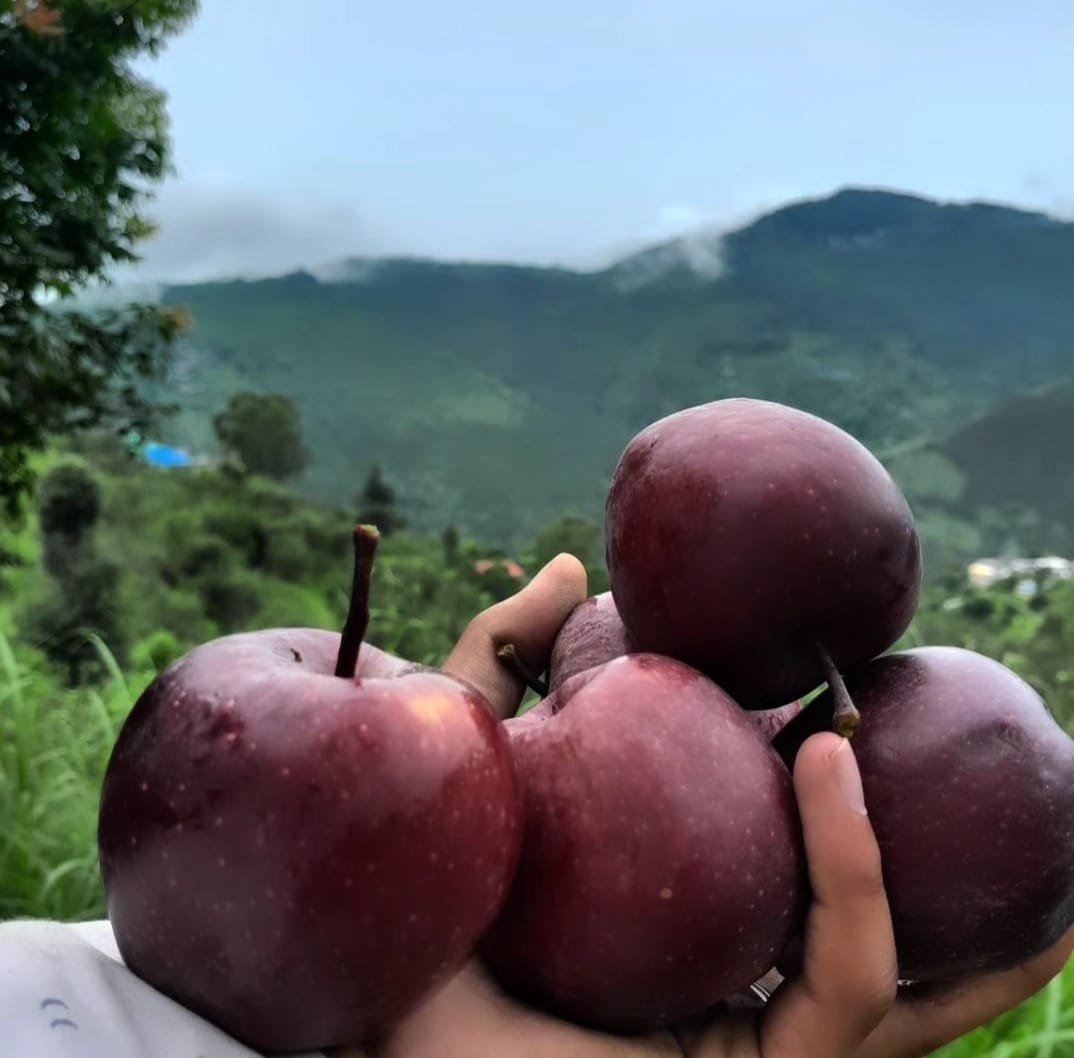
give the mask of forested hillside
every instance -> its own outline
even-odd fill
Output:
[[[285,393],[301,410],[313,459],[299,487],[313,498],[334,503],[352,494],[372,463],[383,465],[412,524],[431,529],[453,524],[490,541],[512,546],[567,509],[598,519],[607,481],[619,451],[636,429],[678,407],[731,394],[783,400],[835,420],[892,461],[908,449],[939,445],[980,416],[979,432],[1001,422],[990,414],[1008,397],[1071,380],[1074,368],[1074,226],[1037,214],[986,205],[948,206],[905,195],[849,189],[823,200],[793,204],[724,237],[673,242],[645,251],[600,272],[403,260],[351,260],[319,279],[310,274],[167,288],[163,298],[190,310],[192,320],[170,394],[184,409],[170,436],[204,453],[212,450],[211,416],[239,389]],[[936,484],[914,467],[906,483],[913,502],[935,512],[933,537],[958,554],[982,510],[1011,505],[974,489],[935,505]],[[980,547],[998,546],[1018,523],[1024,536],[1033,518],[988,512]],[[944,451],[959,473],[980,478],[975,452],[953,444]],[[1030,533],[1019,545],[1033,550],[1054,537]],[[1036,502],[1024,488],[1017,501]]]

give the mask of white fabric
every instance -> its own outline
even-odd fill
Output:
[[[123,965],[108,921],[74,924],[32,920],[0,922],[0,1054],[5,1058],[256,1058],[256,1053],[146,984]],[[295,1058],[323,1058],[309,1054]]]

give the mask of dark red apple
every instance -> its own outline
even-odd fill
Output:
[[[568,679],[580,672],[632,652],[632,646],[610,592],[605,592],[586,599],[574,609],[559,632],[553,647],[549,669],[549,689],[553,691]],[[803,709],[800,700],[773,709],[752,711],[748,715],[770,742]]]
[[[782,405],[750,399],[730,399],[686,409],[650,425],[629,443],[617,464],[606,506],[606,556],[614,598],[634,648],[673,656],[704,671],[747,709],[774,707],[807,693],[826,680],[825,653],[840,671],[879,654],[895,642],[913,617],[920,591],[921,567],[919,542],[909,506],[886,470],[858,441],[825,420]]]
[[[861,725],[852,743],[862,774],[866,804],[881,850],[886,891],[891,905],[901,977],[925,982],[1011,968],[1052,945],[1074,921],[1074,743],[1053,719],[1037,693],[1007,667],[977,653],[952,647],[927,647],[883,656],[848,674],[845,684],[861,713]],[[798,724],[799,741],[824,726],[833,709],[828,693],[807,707]]]
[[[610,591],[586,599],[574,609],[560,630],[553,646],[549,666],[549,689],[554,691],[570,677],[589,668],[594,667],[633,651]]]
[[[575,1021],[616,1030],[655,1027],[697,1013],[745,988],[771,968],[802,919],[805,867],[790,775],[747,716],[727,694],[697,671],[666,657],[634,653],[576,675],[526,715],[507,723],[523,792],[525,827],[519,870],[505,906],[480,949],[498,980],[515,994]]]
[[[388,1026],[461,966],[502,903],[513,874],[520,837],[520,802],[507,737],[479,693],[440,672],[399,670],[400,662],[364,647],[355,673],[376,535],[357,535],[361,548],[355,607],[343,638],[311,630],[278,630],[225,637],[197,648],[161,674],[138,700],[118,739],[107,770],[100,809],[99,845],[109,913],[121,953],[134,973],[258,1051],[293,1051],[360,1042]]]

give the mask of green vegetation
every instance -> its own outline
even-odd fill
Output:
[[[50,434],[115,420],[139,425],[151,420],[155,407],[146,385],[164,376],[170,345],[183,323],[179,314],[143,304],[86,313],[68,301],[75,290],[105,278],[114,263],[134,260],[134,246],[153,229],[141,212],[151,186],[168,172],[169,148],[163,94],[132,69],[133,61],[154,53],[194,15],[197,0],[147,0],[134,4],[95,0],[65,0],[61,9],[49,1],[0,0],[0,443],[0,511],[14,517],[32,484],[30,457],[46,445]]]
[[[636,430],[672,410],[710,399],[742,394],[784,401],[835,421],[904,469],[911,502],[929,516],[930,563],[965,559],[1015,542],[1025,552],[1074,547],[1074,498],[1053,485],[1059,462],[1049,456],[1071,437],[1060,404],[1038,431],[1004,402],[1031,389],[1069,384],[1074,366],[1074,310],[1063,286],[1074,251],[1074,225],[1011,209],[947,206],[891,193],[846,191],[823,200],[788,206],[704,249],[724,270],[699,274],[694,243],[672,243],[646,251],[601,272],[402,260],[351,261],[321,281],[305,273],[268,280],[205,283],[167,289],[163,301],[189,310],[193,323],[178,354],[176,397],[184,405],[169,438],[204,453],[213,449],[212,418],[236,390],[288,394],[301,412],[312,457],[301,486],[306,495],[337,507],[349,501],[371,464],[384,467],[408,524],[426,532],[450,524],[483,540],[517,548],[565,510],[599,521],[606,483],[618,454]],[[1002,455],[1013,422],[1025,463],[1038,469],[1019,478],[1015,494]],[[910,468],[910,454],[924,448],[948,461]],[[963,427],[988,436],[986,444],[959,444]]]
[[[38,504],[19,531],[0,532],[0,544],[15,555],[0,588],[0,627],[58,663],[85,654],[84,629],[100,632],[118,661],[174,654],[214,636],[255,626],[290,625],[341,627],[350,572],[350,535],[355,512],[313,508],[267,479],[223,469],[156,470],[133,460],[116,440],[99,435],[42,464],[42,487]],[[514,590],[518,585],[501,566],[480,574],[474,567],[479,559],[505,557],[468,539],[447,542],[439,536],[396,532],[384,541],[379,558],[371,640],[420,661],[437,661],[446,654],[471,615]],[[67,683],[76,684],[86,675],[77,665],[67,671]],[[532,573],[535,557],[525,552],[514,556]],[[382,500],[379,514],[391,521],[392,504]],[[92,667],[100,662],[91,650],[85,661]]]
[[[1044,577],[1022,581],[1004,581],[987,588],[970,587],[952,576],[928,589],[914,621],[899,646],[903,648],[918,645],[957,645],[980,652],[1007,665],[1030,683],[1048,704],[1052,713],[1068,731],[1074,732],[1074,580],[1055,581]]]
[[[277,394],[236,393],[229,399],[227,406],[213,418],[213,429],[220,446],[236,467],[244,472],[263,475],[277,481],[282,481],[300,474],[307,463],[308,453],[304,447],[301,417],[290,398]]]
[[[372,524],[377,526],[383,537],[406,527],[406,520],[398,513],[396,494],[389,484],[384,481],[381,468],[374,465],[356,499],[358,508],[357,521],[363,524]]]
[[[1064,1058],[1074,1052],[1074,969],[1069,967],[1033,999],[935,1053],[940,1058]]]
[[[0,634],[0,816],[5,822],[0,834],[0,918],[36,916],[73,920],[103,917],[104,907],[96,853],[96,818],[101,778],[119,727],[134,699],[153,673],[122,674],[100,640],[92,642],[109,674],[99,686],[65,690],[61,675],[51,670],[40,655],[15,644]]]

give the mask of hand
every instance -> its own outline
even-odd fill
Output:
[[[935,988],[897,989],[895,950],[876,841],[864,810],[860,778],[849,742],[827,732],[810,738],[797,756],[794,779],[804,833],[814,900],[808,916],[802,972],[781,985],[765,1009],[738,1009],[644,1037],[620,1037],[587,1030],[522,1006],[498,992],[476,960],[425,1002],[385,1040],[365,1053],[370,1058],[677,1058],[917,1058],[974,1029],[1032,995],[1060,971],[1074,947],[1074,929],[1052,949],[1015,970]],[[520,593],[480,614],[468,627],[443,668],[480,688],[502,719],[515,714],[525,687],[495,659],[495,647],[512,641],[530,669],[543,671],[559,627],[586,592],[585,571],[575,559],[561,554]],[[361,1054],[350,1050],[338,1058]]]

